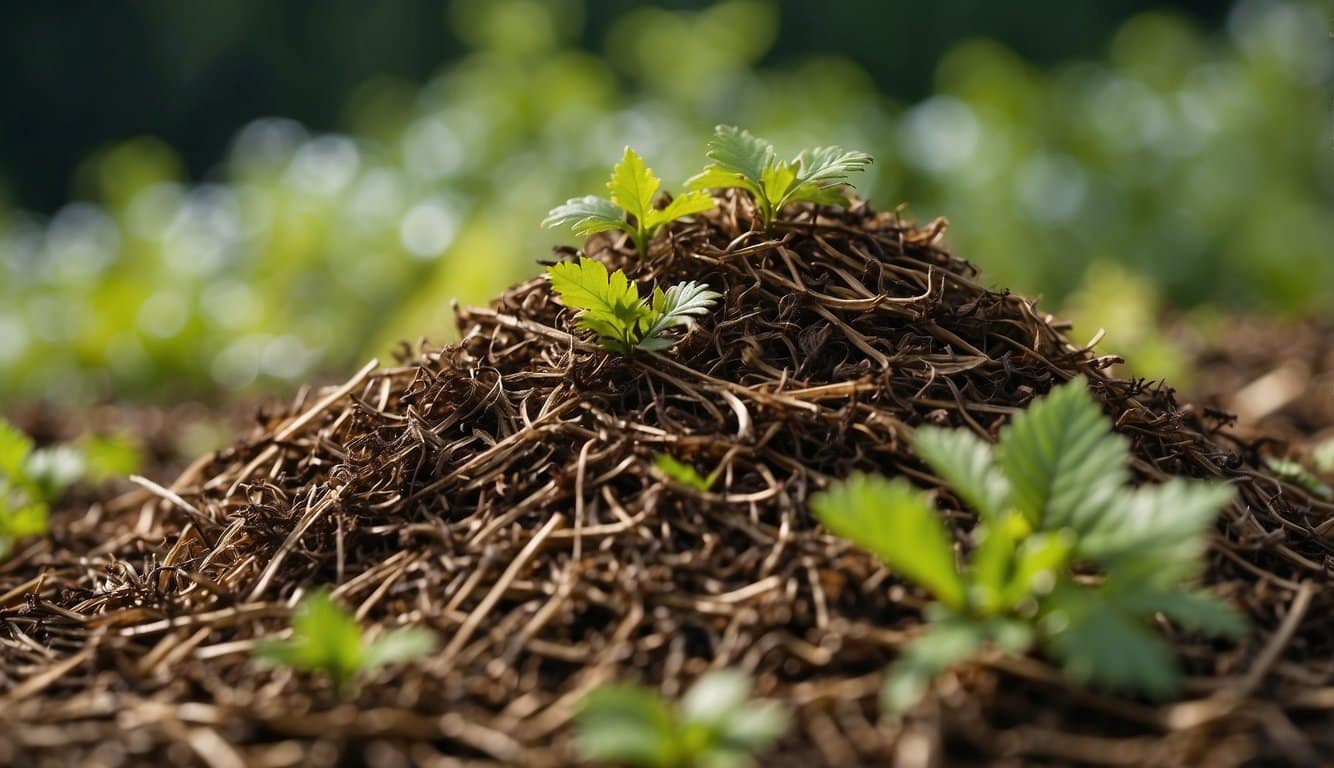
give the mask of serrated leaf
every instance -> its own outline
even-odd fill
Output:
[[[786,201],[788,193],[796,183],[796,166],[790,163],[776,162],[763,171],[761,187],[766,198],[771,204],[772,209],[775,213]]]
[[[1137,618],[1091,590],[1070,587],[1060,589],[1044,622],[1051,628],[1044,647],[1060,662],[1068,677],[1078,684],[1092,684],[1107,690],[1141,692],[1157,698],[1167,698],[1179,685],[1179,676],[1171,650],[1166,643]]]
[[[692,317],[706,314],[721,296],[706,285],[691,281],[670,286],[666,291],[655,290],[652,298],[651,315],[647,316],[644,328],[644,339],[653,339],[664,331],[674,327],[687,324]]]
[[[995,462],[992,446],[964,429],[948,430],[930,427],[920,427],[913,440],[913,447],[919,456],[949,487],[952,492],[977,512],[986,521],[1000,521],[1009,505],[1010,484]]]
[[[714,136],[709,143],[706,156],[717,170],[738,176],[757,190],[761,187],[765,173],[776,162],[775,151],[773,145],[743,129],[728,125],[720,125],[715,128]]]
[[[837,146],[814,148],[804,152],[797,159],[797,180],[804,185],[808,184],[823,188],[835,187],[845,183],[850,173],[862,171],[865,167],[873,162],[872,157],[865,153],[846,150]]]
[[[566,306],[576,310],[594,312],[610,318],[638,317],[637,308],[640,302],[637,286],[628,280],[623,271],[617,270],[611,275],[600,261],[581,256],[578,262],[560,262],[548,268],[548,276],[553,288]]]
[[[863,474],[857,474],[812,497],[810,505],[815,515],[831,532],[848,539],[877,556],[893,570],[924,587],[946,606],[961,611],[966,602],[964,581],[956,569],[952,541],[926,496],[899,477],[894,480]]]
[[[713,209],[716,203],[713,197],[705,191],[691,191],[674,198],[663,210],[650,210],[646,216],[647,227],[650,231],[655,230],[660,226],[680,218]]]
[[[845,206],[848,202],[848,197],[842,187],[821,187],[811,184],[799,184],[786,195],[785,204],[804,202],[814,203],[818,205],[837,206]]]
[[[1227,485],[1174,478],[1162,484],[1142,487],[1118,496],[1116,505],[1094,523],[1078,542],[1078,553],[1096,562],[1115,576],[1140,583],[1173,586],[1196,573],[1202,565],[1201,557],[1207,545],[1207,535],[1222,508],[1234,497],[1234,490]]]
[[[622,160],[614,166],[611,178],[607,185],[611,201],[635,217],[641,228],[647,226],[649,215],[653,208],[653,199],[660,186],[660,181],[647,167],[642,157],[631,148],[626,146]]]
[[[1010,424],[1002,430],[997,449],[998,461],[1011,485],[1011,502],[1039,529],[1052,529],[1069,526],[1081,531],[1105,513],[1119,495],[1128,478],[1128,443],[1125,438],[1112,432],[1110,423],[1088,392],[1083,376],[1052,390],[1046,397],[1014,416]]]
[[[542,223],[544,228],[571,226],[577,236],[585,237],[600,232],[618,230],[632,231],[631,227],[625,220],[623,211],[611,201],[591,195],[569,199],[563,204],[552,209]]]

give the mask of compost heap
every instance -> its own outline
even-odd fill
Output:
[[[234,446],[198,461],[173,482],[57,514],[50,539],[27,544],[0,572],[0,763],[36,765],[569,764],[573,709],[583,693],[607,681],[641,680],[674,697],[709,668],[738,667],[753,673],[758,694],[790,703],[794,727],[762,765],[1173,764],[1314,764],[1334,753],[1334,599],[1329,569],[1334,507],[1261,470],[1254,445],[1221,431],[1225,415],[1176,403],[1170,388],[1106,376],[1109,361],[1074,345],[1028,299],[985,289],[971,266],[942,248],[943,221],[920,230],[859,203],[848,210],[802,208],[761,234],[744,199],[725,194],[715,212],[673,226],[643,261],[619,237],[595,236],[584,252],[626,272],[642,287],[696,279],[725,294],[722,304],[666,354],[608,355],[581,335],[542,277],[510,289],[487,308],[457,310],[460,344],[406,351],[397,367],[368,366],[340,387],[309,391]],[[1139,482],[1177,475],[1230,480],[1239,498],[1220,521],[1206,584],[1249,616],[1254,630],[1240,645],[1203,639],[1162,624],[1189,676],[1179,701],[1163,704],[1071,688],[1044,659],[990,657],[942,676],[924,703],[902,718],[881,717],[876,703],[885,668],[920,627],[925,596],[811,520],[808,495],[858,469],[904,476],[927,489],[941,486],[910,450],[914,426],[963,426],[992,439],[1010,416],[1055,385],[1082,373],[1132,447]],[[281,634],[301,593],[328,584],[370,631],[406,624],[431,626],[442,636],[441,650],[421,662],[382,670],[341,701],[320,676],[255,663],[256,639]],[[719,476],[710,492],[669,481],[653,464],[662,452]],[[976,519],[943,489],[939,508],[962,548]]]

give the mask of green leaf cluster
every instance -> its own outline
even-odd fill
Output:
[[[711,163],[699,174],[687,181],[687,186],[693,190],[738,188],[747,192],[754,202],[766,230],[777,215],[788,203],[809,202],[824,205],[843,205],[847,200],[839,189],[846,185],[848,174],[862,170],[874,160],[870,155],[833,146],[806,149],[790,161],[780,161],[772,144],[736,126],[718,125],[708,147],[707,156]]]
[[[709,673],[697,681],[676,706],[664,700],[655,690],[639,685],[614,685],[597,688],[582,699],[577,712],[576,750],[582,760],[650,768],[741,768],[755,764],[753,755],[770,746],[786,731],[790,714],[778,703],[751,700],[751,680],[737,669]]]
[[[655,458],[654,465],[656,469],[669,479],[683,485],[706,493],[712,486],[716,478],[714,473],[707,477],[703,476],[693,465],[680,461],[670,454],[662,453]]]
[[[1234,493],[1227,485],[1178,479],[1137,489],[1128,485],[1129,443],[1115,432],[1079,377],[1014,417],[994,447],[965,430],[919,429],[914,442],[918,455],[979,517],[968,562],[961,567],[952,540],[928,495],[904,481],[860,474],[811,498],[813,512],[831,531],[855,542],[935,596],[926,633],[910,645],[892,672],[884,693],[884,706],[897,711],[915,702],[937,673],[990,647],[1017,654],[1038,643],[1075,682],[1163,697],[1174,692],[1180,679],[1170,647],[1150,627],[1149,618],[1161,614],[1186,629],[1235,637],[1246,631],[1244,621],[1226,605],[1191,586],[1201,571],[1209,530]],[[1075,580],[1073,568],[1101,578]]]
[[[637,286],[619,269],[609,274],[602,262],[581,256],[578,262],[561,262],[548,268],[548,276],[552,286],[566,306],[577,311],[576,325],[595,334],[600,345],[607,350],[627,355],[636,350],[657,351],[669,348],[674,342],[663,334],[670,329],[688,324],[693,317],[705,314],[721,296],[701,283],[685,282],[670,287],[665,291],[656,287],[650,297],[641,300]]]
[[[692,191],[675,198],[665,208],[657,209],[653,203],[662,182],[645,164],[643,158],[627,146],[622,159],[614,168],[607,185],[609,199],[591,195],[571,199],[550,211],[543,223],[544,227],[570,226],[576,235],[583,237],[600,232],[621,230],[628,234],[642,257],[647,256],[649,242],[663,225],[684,217],[712,209],[715,203],[711,195],[702,191]]]
[[[17,542],[25,538],[44,535],[48,529],[49,506],[69,485],[84,476],[86,463],[82,454],[72,446],[62,445],[37,450],[30,437],[6,422],[0,419],[0,561],[7,558]]]
[[[340,695],[346,694],[357,677],[370,673],[386,665],[411,661],[432,652],[437,647],[437,637],[434,632],[421,628],[391,630],[367,643],[355,618],[342,609],[327,592],[322,590],[309,593],[298,606],[292,621],[292,634],[289,639],[266,641],[257,647],[256,656],[266,663],[321,673],[331,681]]]

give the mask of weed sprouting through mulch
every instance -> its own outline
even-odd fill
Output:
[[[735,665],[754,674],[758,694],[791,703],[796,725],[765,765],[961,764],[995,762],[1070,764],[1313,764],[1334,751],[1334,508],[1261,470],[1252,444],[1226,435],[1212,413],[1179,404],[1165,387],[1107,377],[1107,361],[1076,348],[1025,298],[986,290],[971,266],[941,248],[942,222],[920,230],[859,204],[847,212],[806,208],[765,235],[753,229],[747,205],[725,195],[717,211],[674,226],[647,262],[618,237],[594,236],[585,251],[648,286],[695,279],[725,294],[722,305],[668,353],[611,356],[579,337],[542,278],[513,288],[484,309],[459,309],[460,344],[409,351],[395,368],[368,366],[342,386],[308,393],[233,447],[200,460],[173,482],[58,515],[50,539],[29,545],[0,570],[0,762],[12,764],[568,764],[572,709],[582,694],[606,681],[640,679],[676,696],[706,670]],[[1219,528],[1206,583],[1250,616],[1254,632],[1238,647],[1165,628],[1189,674],[1182,701],[1163,704],[1071,689],[1043,659],[990,659],[944,677],[923,705],[901,720],[882,718],[875,704],[884,668],[919,627],[923,597],[811,520],[806,499],[830,480],[861,470],[903,475],[924,487],[941,487],[909,449],[916,425],[964,426],[988,437],[1036,396],[1082,372],[1134,449],[1136,477],[1147,483],[1178,475],[1228,479],[1240,494]],[[423,662],[382,672],[341,701],[322,679],[253,662],[256,641],[283,633],[300,594],[325,584],[369,626],[426,625],[441,634],[442,648]],[[662,452],[719,477],[707,493],[668,480],[653,465]],[[944,490],[938,503],[961,548],[975,520]]]

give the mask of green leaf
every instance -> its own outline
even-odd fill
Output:
[[[292,621],[292,637],[285,641],[272,641],[261,644],[257,649],[257,656],[263,661],[323,673],[329,677],[339,691],[344,691],[355,675],[366,667],[361,630],[355,619],[336,604],[327,592],[321,590],[308,594],[298,607]]]
[[[791,721],[791,717],[787,708],[776,702],[751,702],[739,710],[732,713],[726,720],[723,727],[722,740],[730,747],[736,750],[751,753],[763,750],[777,740],[786,732]]]
[[[802,153],[797,160],[798,169],[796,175],[798,182],[803,185],[811,185],[821,188],[837,187],[845,183],[849,173],[861,171],[874,160],[866,153],[845,150],[836,146],[812,148]]]
[[[656,456],[654,464],[657,469],[670,479],[681,484],[703,492],[708,491],[711,485],[711,481],[700,475],[694,466],[680,461],[665,452]]]
[[[684,722],[714,726],[722,723],[725,718],[742,707],[750,697],[752,684],[747,674],[740,670],[728,669],[708,673],[695,682],[682,699],[680,707]]]
[[[653,209],[653,199],[660,186],[660,181],[646,166],[642,157],[627,145],[621,162],[614,166],[611,178],[607,184],[611,201],[635,217],[641,229],[646,229],[650,213]]]
[[[673,742],[676,726],[674,714],[665,702],[652,690],[634,685],[602,686],[592,691],[581,700],[576,715],[575,750],[582,761],[629,764],[649,768],[674,768],[676,749]]]
[[[1077,377],[1018,414],[1001,433],[997,451],[999,462],[1010,482],[1012,503],[1039,529],[1052,529],[1069,526],[1082,530],[1105,513],[1116,500],[1128,478],[1128,444],[1125,438],[1112,433],[1110,423],[1088,392],[1083,377]]]
[[[1010,484],[995,463],[991,446],[966,430],[960,429],[948,430],[930,427],[921,427],[917,431],[913,441],[914,448],[923,461],[948,485],[953,493],[979,513],[984,521],[1000,521],[1009,505]]]
[[[960,611],[965,605],[965,585],[955,566],[954,550],[949,536],[926,496],[899,477],[891,481],[883,478],[859,473],[812,497],[809,505],[816,516],[832,533],[849,539],[878,557],[892,569],[923,586],[947,606]]]
[[[571,226],[577,236],[584,237],[601,232],[615,230],[634,231],[625,219],[623,211],[611,201],[591,195],[569,199],[563,204],[552,209],[542,223],[545,228]]]
[[[982,620],[936,610],[925,633],[908,644],[901,658],[892,666],[881,695],[881,708],[893,713],[903,712],[918,702],[936,676],[945,670],[974,657],[985,647],[993,646],[1010,653],[1023,653],[1032,643],[1032,632],[1020,622],[1004,619]]]
[[[427,655],[436,649],[438,642],[437,634],[425,628],[406,628],[387,632],[372,643],[365,651],[364,666],[366,670],[376,669],[382,666],[412,661]]]
[[[650,210],[646,215],[647,228],[650,232],[654,231],[662,225],[683,217],[714,209],[716,204],[714,198],[708,193],[701,191],[691,191],[674,198],[663,210]]]
[[[1267,468],[1277,476],[1295,483],[1311,494],[1321,498],[1328,499],[1334,496],[1334,490],[1322,481],[1298,462],[1290,459],[1275,457],[1268,457],[1265,462]]]
[[[1064,587],[1056,593],[1043,623],[1049,628],[1045,647],[1050,654],[1060,661],[1068,677],[1078,684],[1092,684],[1111,691],[1138,691],[1160,699],[1171,695],[1179,685],[1179,674],[1170,648],[1138,618],[1088,588]]]
[[[6,421],[0,418],[0,478],[7,477],[13,482],[18,483],[23,481],[26,476],[26,466],[28,459],[34,448],[33,442],[29,436],[11,425]]]
[[[715,171],[730,175],[735,179],[745,182],[755,191],[760,191],[766,171],[776,163],[775,152],[772,144],[736,126],[720,125],[715,128],[714,136],[709,143],[706,156],[713,164],[706,169],[706,174]],[[690,182],[691,188],[698,189],[709,187],[699,180],[705,173]],[[735,181],[725,186],[737,186]]]
[[[1107,569],[1111,575],[1152,584],[1172,586],[1196,574],[1202,566],[1201,557],[1207,546],[1207,536],[1220,512],[1234,496],[1234,490],[1227,485],[1174,478],[1160,485],[1145,486],[1121,495],[1115,508],[1097,520],[1078,541],[1078,553]]]
[[[1247,623],[1244,618],[1228,605],[1208,593],[1177,590],[1157,590],[1146,588],[1135,588],[1117,594],[1116,601],[1126,610],[1135,615],[1144,616],[1160,613],[1182,628],[1211,635],[1238,638],[1243,637],[1247,630]]]
[[[644,314],[636,285],[628,279],[622,270],[617,270],[609,275],[605,266],[599,261],[581,256],[578,262],[560,262],[548,268],[548,276],[553,288],[567,307],[592,314],[599,319],[615,323],[637,324]]]
[[[123,477],[137,472],[144,462],[144,452],[137,440],[131,434],[118,434],[116,435],[89,435],[80,440],[79,447],[85,459],[88,478],[95,483],[101,483],[113,477]]]
[[[646,317],[643,336],[645,340],[655,339],[663,332],[673,327],[688,324],[691,318],[706,314],[721,296],[706,285],[692,281],[670,286],[665,292],[655,288],[652,298],[651,314]]]

